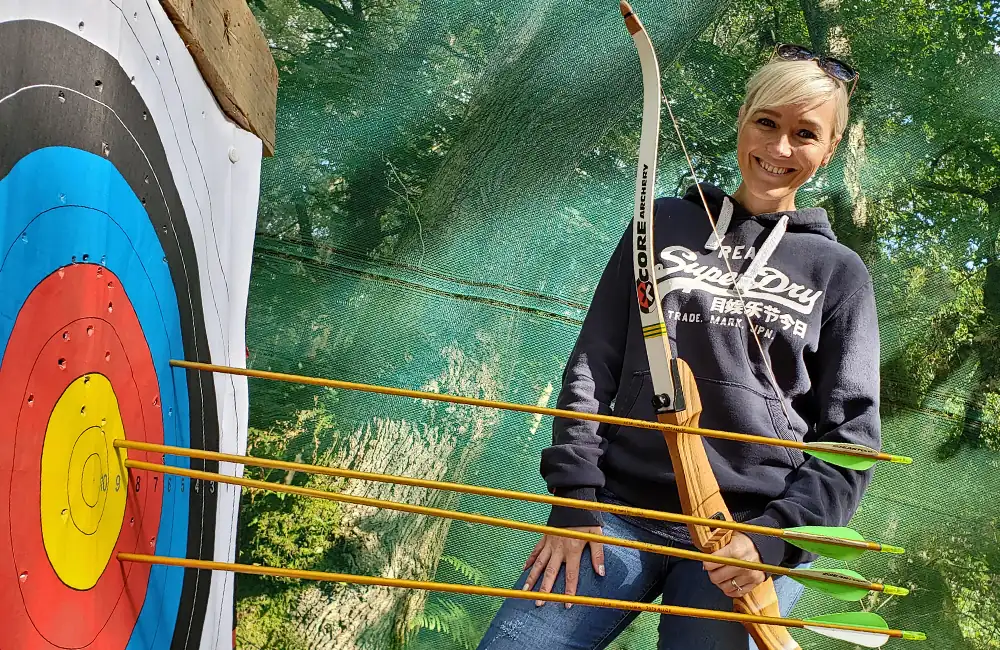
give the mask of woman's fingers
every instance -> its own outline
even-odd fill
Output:
[[[534,563],[545,545],[546,540],[545,536],[542,536],[533,549],[526,560],[522,569],[522,571],[527,569],[530,565]]]
[[[603,544],[595,542],[589,542],[590,547],[592,563],[595,572],[602,577],[605,575],[604,557],[603,550]]]
[[[727,596],[736,598],[744,595],[766,579],[766,575],[760,571],[748,569],[706,561],[702,565],[708,573],[710,581],[721,589]],[[733,558],[756,562],[760,562],[760,556],[750,537],[736,531],[732,537],[730,543],[711,554],[716,556]]]
[[[551,545],[545,544],[534,562],[522,588],[523,590],[528,591],[532,590],[536,582],[544,570],[551,554]]]
[[[744,595],[766,579],[765,573],[759,571],[723,565],[718,568],[708,572],[709,580],[722,590],[727,596],[736,598]]]
[[[574,547],[570,549],[565,560],[565,573],[566,577],[565,584],[565,595],[576,595],[577,589],[579,583],[580,563],[582,554],[581,550]],[[568,609],[572,607],[572,603],[565,603],[565,608]]]
[[[552,589],[557,578],[565,557],[561,545],[555,545],[542,574],[542,581],[539,587],[538,591],[542,593],[551,593]],[[540,600],[535,603],[538,606],[542,606],[545,602]]]
[[[719,567],[708,571],[708,575],[711,582],[716,585],[721,586],[730,580],[750,572],[749,570],[727,565],[716,565]]]
[[[563,564],[566,564],[565,594],[575,595],[579,584],[580,566],[583,550],[589,543],[559,536],[546,535],[538,542],[526,561],[524,569],[530,568],[522,589],[529,592],[539,583],[538,592],[551,593]],[[589,542],[594,569],[601,576],[605,575],[604,563],[603,544]],[[601,527],[582,527],[570,529],[592,533],[601,534]],[[544,605],[544,601],[536,601],[536,606]],[[566,604],[568,609],[572,604]]]

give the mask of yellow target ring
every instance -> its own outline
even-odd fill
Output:
[[[91,589],[96,584],[111,557],[123,524],[128,484],[127,472],[121,462],[125,459],[125,451],[117,452],[113,446],[115,440],[126,438],[117,399],[110,381],[101,374],[82,376],[68,386],[54,407],[46,429],[42,452],[41,477],[41,523],[43,542],[47,556],[59,578],[69,587],[81,590]]]

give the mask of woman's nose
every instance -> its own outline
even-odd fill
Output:
[[[789,137],[784,134],[780,134],[777,139],[772,141],[771,148],[773,155],[780,157],[790,157],[792,150]]]

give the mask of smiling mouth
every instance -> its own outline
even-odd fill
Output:
[[[767,163],[757,156],[753,156],[760,168],[764,170],[768,174],[774,176],[782,176],[794,172],[796,169],[790,168],[776,167]]]

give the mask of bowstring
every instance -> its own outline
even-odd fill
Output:
[[[679,124],[672,111],[670,102],[661,88],[660,92],[663,102],[666,106],[679,142],[683,152],[712,229],[716,241],[720,242],[720,252],[732,282],[732,288],[739,300],[744,317],[762,358],[773,390],[790,428],[791,418],[781,394],[769,357],[765,352],[753,321],[750,316],[746,302],[736,280],[736,275],[730,262],[728,254],[721,244],[722,239],[719,235],[715,221],[701,187],[691,158],[688,152],[679,128]]]

